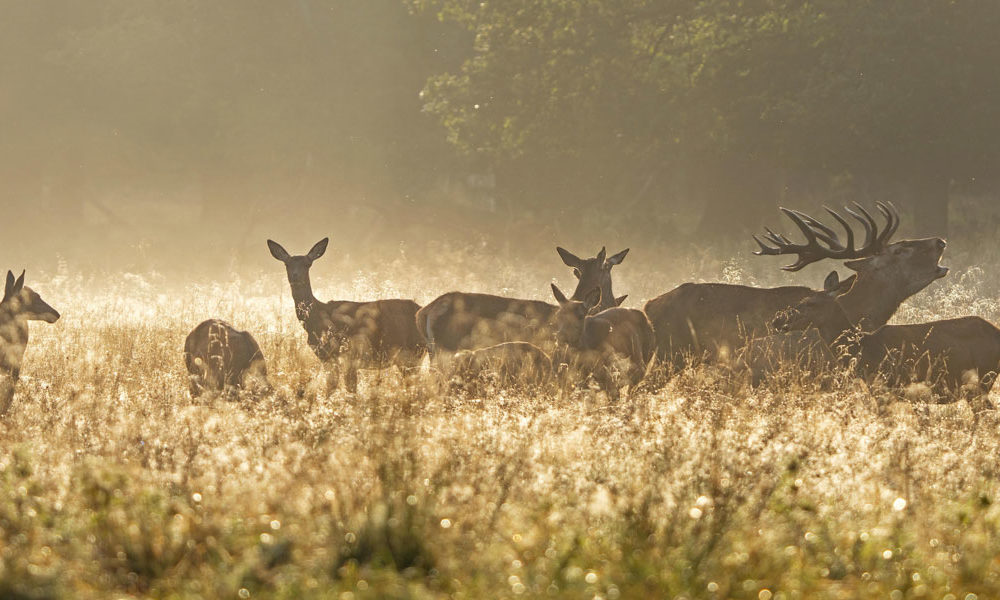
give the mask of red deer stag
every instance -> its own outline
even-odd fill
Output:
[[[29,339],[28,321],[38,320],[54,324],[60,317],[59,313],[49,305],[31,288],[24,286],[25,272],[16,279],[11,271],[8,270],[3,298],[0,302],[0,416],[6,415],[12,403],[16,385],[19,379],[23,358]]]
[[[655,351],[655,339],[653,329],[645,313],[639,310],[616,307],[599,311],[598,292],[594,292],[583,301],[567,299],[557,286],[552,283],[552,291],[560,306],[555,318],[558,341],[566,346],[565,360],[575,368],[592,376],[613,401],[618,399],[621,385],[634,386],[642,380]]]
[[[266,362],[258,344],[250,333],[236,329],[224,321],[212,319],[201,323],[187,336],[184,349],[184,358],[189,377],[191,398],[195,398],[207,391],[221,392],[239,389],[264,390],[268,389]]]
[[[394,365],[404,369],[418,366],[424,354],[425,346],[416,327],[416,314],[421,307],[411,300],[393,299],[366,302],[344,301],[321,302],[313,295],[309,274],[311,264],[325,253],[329,238],[325,238],[313,246],[306,255],[292,256],[279,244],[271,240],[266,241],[272,256],[285,264],[297,316],[307,333],[309,345],[319,358],[330,368],[333,381],[338,378],[340,370],[344,370],[345,385],[350,392],[357,392],[357,369],[382,369]]]
[[[550,323],[559,307],[542,301],[514,299],[489,294],[450,292],[437,298],[418,311],[416,317],[417,327],[434,355],[441,350],[450,352],[488,347],[501,343],[517,341],[534,343],[544,347],[550,342],[552,335]],[[612,291],[611,268],[621,262],[629,251],[627,249],[605,259],[605,247],[592,259],[581,259],[562,248],[556,247],[565,264],[574,268],[574,274],[579,280],[573,298],[578,299],[596,290],[600,290],[611,306],[618,306],[627,296],[615,298]]]
[[[984,406],[993,408],[987,397],[1000,371],[1000,329],[982,318],[972,316],[907,325],[885,325],[871,332],[863,332],[852,322],[840,302],[826,294],[816,294],[775,316],[774,329],[785,332],[801,331],[814,328],[830,349],[830,354],[848,363],[853,363],[859,375],[868,380],[879,377],[892,387],[900,387],[913,382],[926,382],[939,392],[959,392],[966,384],[976,384]]]
[[[899,217],[891,204],[879,202],[877,206],[888,222],[882,233],[870,213],[855,202],[857,210],[845,209],[865,228],[865,240],[860,248],[854,248],[854,233],[847,221],[835,211],[826,209],[846,231],[846,242],[841,241],[835,231],[811,217],[797,211],[781,208],[805,236],[807,242],[799,245],[768,229],[765,238],[775,246],[768,246],[755,237],[760,247],[757,255],[798,255],[798,261],[782,269],[795,272],[810,264],[825,259],[848,260],[843,264],[857,273],[841,283],[831,273],[825,290],[840,292],[837,298],[852,322],[869,329],[884,325],[902,302],[949,272],[939,262],[946,245],[945,240],[934,238],[889,242],[899,224]],[[655,329],[659,355],[679,366],[688,355],[716,359],[726,356],[744,346],[746,340],[767,334],[770,321],[776,313],[795,304],[815,292],[805,287],[754,288],[745,286],[713,283],[686,283],[650,301],[644,307]]]

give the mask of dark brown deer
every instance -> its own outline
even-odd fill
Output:
[[[201,323],[187,336],[184,349],[184,359],[189,376],[190,392],[193,399],[207,392],[228,392],[243,389],[254,391],[264,391],[268,388],[266,362],[258,344],[250,333],[236,329],[224,321],[212,319]]]
[[[344,371],[345,385],[349,391],[356,392],[358,369],[383,369],[395,365],[403,369],[418,367],[425,351],[425,345],[416,327],[416,314],[421,307],[411,300],[391,299],[366,302],[344,301],[321,302],[313,295],[309,274],[311,264],[325,253],[329,238],[325,238],[313,246],[306,255],[292,256],[279,244],[271,240],[266,241],[272,256],[285,264],[297,316],[307,334],[309,346],[331,371],[331,379],[336,382],[340,371]]]
[[[488,347],[474,350],[464,350],[456,353],[451,364],[451,379],[460,381],[464,385],[474,384],[487,376],[494,376],[498,384],[503,387],[525,386],[534,388],[550,380],[553,372],[552,361],[548,354],[537,346],[526,342],[507,342]]]
[[[24,285],[25,272],[16,278],[12,272],[8,271],[6,278],[4,294],[0,304],[0,416],[6,415],[12,403],[16,385],[19,379],[23,358],[29,339],[28,321],[38,320],[54,324],[60,317],[59,313],[49,305],[32,289]]]
[[[542,301],[516,299],[487,294],[456,292],[449,292],[437,298],[418,311],[416,317],[417,327],[433,354],[443,351],[448,352],[489,347],[500,343],[518,341],[534,343],[544,349],[552,339],[551,321],[559,307]],[[572,267],[579,282],[572,298],[578,299],[599,289],[616,306],[625,300],[627,296],[613,297],[611,282],[611,268],[624,260],[628,248],[606,259],[604,247],[593,259],[580,259],[562,248],[556,248],[566,265]]]
[[[847,221],[835,211],[826,209],[846,230],[846,241],[842,242],[834,230],[805,214],[785,208],[781,209],[805,236],[805,244],[795,244],[787,238],[768,229],[765,237],[772,247],[755,238],[760,246],[759,255],[797,254],[799,260],[783,269],[796,272],[809,264],[825,259],[846,260],[845,265],[857,274],[841,283],[832,273],[824,289],[840,292],[837,298],[853,323],[872,329],[885,324],[902,302],[949,272],[939,262],[947,243],[938,237],[889,243],[899,224],[899,216],[890,204],[878,202],[877,207],[888,221],[881,233],[871,213],[855,203],[856,210],[845,210],[865,228],[865,239],[860,248],[854,248],[855,235]],[[687,283],[648,302],[644,308],[654,327],[659,355],[679,366],[687,355],[715,359],[724,358],[742,347],[748,339],[766,335],[773,315],[815,293],[807,287],[782,287],[769,289],[714,283],[701,284]]]
[[[565,346],[567,351],[563,357],[576,370],[582,374],[590,374],[613,401],[619,398],[619,388],[625,385],[634,386],[642,380],[655,351],[655,339],[653,329],[645,313],[639,310],[616,307],[604,310],[599,309],[599,292],[594,292],[582,301],[567,299],[557,286],[552,283],[552,291],[560,306],[555,319],[558,341]]]
[[[816,294],[774,317],[774,326],[778,331],[789,332],[814,329],[840,361],[853,364],[860,376],[868,380],[880,377],[891,387],[900,387],[915,382],[926,382],[937,391],[955,393],[974,383],[986,407],[993,408],[985,397],[990,391],[1000,370],[1000,329],[982,318],[973,316],[906,325],[885,325],[872,332],[863,332],[852,322],[840,302],[826,294]]]
[[[598,310],[617,307],[624,301],[625,297],[615,298],[612,288],[611,268],[622,262],[629,251],[628,248],[616,254],[606,258],[606,250],[603,246],[595,258],[583,259],[578,257],[561,247],[556,247],[557,251],[565,265],[572,268],[574,276],[578,279],[578,283],[571,298],[575,300],[581,300],[594,289],[599,289],[601,293],[601,303]]]

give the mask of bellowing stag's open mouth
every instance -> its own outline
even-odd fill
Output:
[[[941,278],[947,275],[949,271],[949,267],[941,265],[940,261],[947,246],[947,242],[944,240],[939,238],[937,241],[937,246],[939,251],[938,255],[938,259],[936,267],[936,277]]]

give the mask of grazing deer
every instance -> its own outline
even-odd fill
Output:
[[[566,358],[577,368],[588,374],[592,374],[600,387],[606,391],[612,400],[618,400],[620,384],[634,386],[642,380],[655,350],[655,338],[652,326],[643,311],[617,307],[604,310],[599,309],[598,290],[582,301],[567,299],[558,287],[552,284],[552,291],[559,304],[559,309],[555,318],[557,333],[557,340],[567,348]],[[615,377],[615,371],[620,371],[621,378]]]
[[[537,346],[526,342],[506,342],[489,347],[473,350],[464,350],[456,353],[451,365],[451,380],[459,379],[464,385],[478,380],[489,374],[495,375],[498,384],[504,387],[521,386],[536,387],[550,380],[553,372],[552,361],[548,354]]]
[[[865,240],[860,248],[854,248],[854,232],[848,222],[834,210],[826,209],[846,229],[846,242],[842,242],[834,230],[808,215],[788,209],[781,209],[806,237],[806,244],[794,244],[787,238],[768,229],[765,238],[774,246],[768,246],[753,236],[761,248],[756,255],[799,255],[796,262],[782,269],[795,272],[809,264],[825,259],[846,260],[845,265],[857,273],[841,283],[832,272],[824,290],[838,292],[837,299],[852,322],[870,330],[884,325],[902,302],[949,272],[938,263],[947,244],[938,237],[889,243],[899,224],[899,217],[891,204],[879,202],[876,206],[888,221],[880,234],[876,221],[867,210],[855,203],[857,210],[845,209],[865,228]],[[768,289],[715,283],[687,283],[648,302],[644,308],[654,327],[659,355],[681,365],[686,354],[718,359],[741,348],[747,340],[768,334],[768,325],[774,314],[815,293],[807,287],[784,287]]]
[[[521,341],[546,346],[552,337],[551,321],[559,307],[542,301],[515,299],[487,294],[456,292],[450,292],[440,296],[418,311],[416,317],[417,327],[434,355],[440,350],[451,352],[462,350],[482,348],[506,342]],[[611,268],[621,263],[629,249],[624,250],[608,258],[604,247],[595,258],[581,259],[560,247],[556,248],[566,265],[571,266],[579,281],[572,299],[579,299],[598,289],[613,307],[626,300],[627,295],[615,298],[612,291]]]
[[[986,407],[993,408],[985,397],[990,391],[1000,370],[1000,329],[982,318],[972,316],[907,325],[885,325],[871,332],[863,332],[851,321],[842,304],[828,294],[816,294],[774,317],[774,326],[778,331],[790,332],[814,329],[830,349],[830,354],[847,363],[853,363],[859,375],[868,380],[879,377],[892,387],[900,387],[913,382],[926,382],[939,391],[958,392],[966,385],[975,383]]]
[[[258,344],[250,333],[236,329],[224,321],[212,319],[201,323],[187,336],[184,348],[184,359],[189,376],[191,397],[196,398],[206,391],[220,392],[238,389],[268,389],[266,362]]]
[[[297,316],[307,334],[309,345],[315,353],[331,370],[331,379],[336,382],[340,370],[344,370],[345,385],[350,392],[357,392],[357,369],[382,369],[394,365],[404,368],[418,367],[426,348],[416,326],[416,314],[421,307],[411,300],[393,299],[365,302],[343,301],[320,302],[313,294],[309,274],[311,264],[325,253],[329,238],[325,238],[313,246],[306,255],[292,256],[278,243],[268,239],[267,244],[273,257],[285,264]]]
[[[16,385],[19,379],[22,362],[29,338],[28,321],[38,320],[54,324],[60,317],[59,313],[49,305],[31,288],[24,286],[25,272],[16,279],[11,271],[7,272],[4,294],[0,306],[0,416],[6,415],[12,403]]]

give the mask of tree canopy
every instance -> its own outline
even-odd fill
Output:
[[[430,78],[424,91],[425,109],[439,117],[457,148],[497,165],[549,164],[586,181],[596,203],[611,190],[641,185],[644,173],[668,174],[668,179],[687,179],[688,194],[705,193],[707,221],[731,227],[777,202],[790,177],[832,177],[878,181],[909,190],[917,217],[940,227],[940,207],[947,207],[947,182],[992,176],[1000,154],[1000,37],[1000,5],[986,0],[865,0],[847,3],[835,0],[630,0],[615,2],[579,0],[528,1],[409,0],[411,9],[461,24],[474,34],[474,43],[461,69]]]

